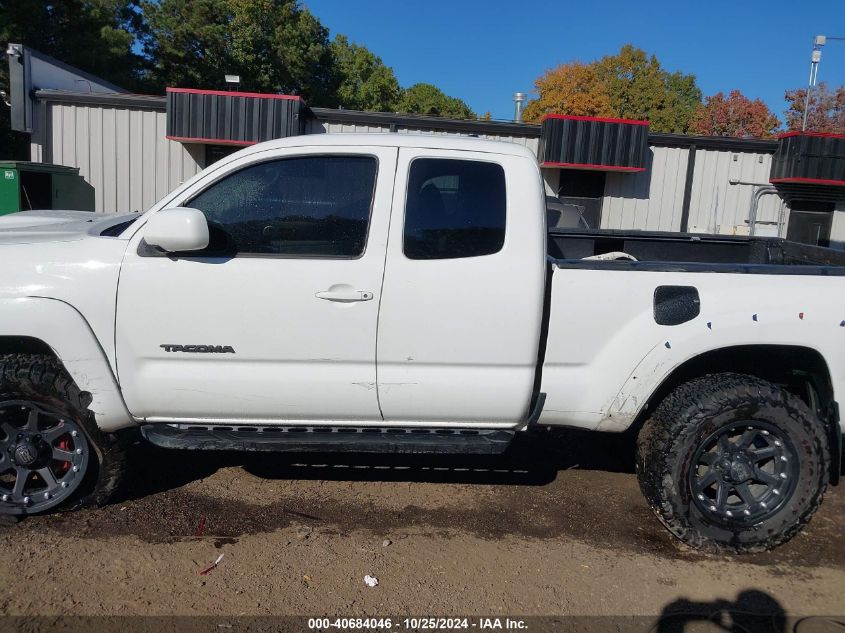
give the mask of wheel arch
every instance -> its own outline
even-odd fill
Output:
[[[58,359],[56,351],[42,339],[31,336],[21,335],[0,335],[0,355],[15,354],[35,354],[45,356],[49,356]]]
[[[117,382],[102,347],[84,317],[71,305],[56,299],[34,297],[0,301],[0,332],[4,333],[0,338],[0,354],[36,354],[49,356],[58,360],[81,390],[91,395],[89,409],[93,414],[100,430],[112,431],[136,425],[125,405]]]
[[[775,344],[746,344],[725,347],[709,350],[686,360],[669,372],[644,402],[631,427],[633,433],[638,434],[645,421],[664,398],[679,386],[696,378],[711,374],[730,372],[750,375],[775,384],[803,400],[824,422],[828,430],[831,449],[831,465],[830,484],[838,483],[841,471],[842,452],[842,432],[832,378],[827,362],[819,351],[808,346]]]

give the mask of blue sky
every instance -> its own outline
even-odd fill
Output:
[[[304,0],[304,4],[335,34],[342,33],[372,50],[394,69],[402,86],[427,81],[466,101],[479,114],[490,111],[494,118],[506,119],[512,117],[512,92],[533,90],[533,80],[550,66],[577,59],[588,61],[617,51],[628,41],[656,55],[665,68],[695,74],[704,95],[736,88],[752,98],[761,98],[783,120],[783,91],[806,85],[813,35],[845,36],[845,0],[815,0],[810,3],[781,0],[670,0],[584,0],[577,2],[522,0],[477,2],[466,0]],[[824,47],[819,79],[834,85],[845,84],[845,41],[831,41]]]

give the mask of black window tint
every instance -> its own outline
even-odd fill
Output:
[[[474,161],[439,159],[416,159],[411,164],[407,197],[403,247],[405,255],[411,259],[441,259],[480,256],[498,252],[504,244],[506,217],[506,196],[504,171],[500,165]]]
[[[377,168],[376,158],[359,156],[313,156],[269,161],[249,166],[226,177],[198,195],[185,205],[203,211],[209,223],[212,236],[210,250],[229,250],[240,253],[300,256],[307,257],[358,257],[364,252]]]

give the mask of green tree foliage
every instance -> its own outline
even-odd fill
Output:
[[[337,101],[343,108],[357,110],[390,112],[397,110],[402,90],[392,68],[384,64],[380,57],[375,55],[365,47],[351,42],[345,36],[338,34],[331,44],[331,50],[333,55],[337,80]]]
[[[609,116],[650,121],[652,130],[659,132],[683,133],[687,131],[694,113],[701,101],[701,92],[696,84],[695,77],[678,72],[671,73],[663,69],[656,57],[629,44],[622,47],[618,54],[607,56],[591,63],[571,62],[550,70],[536,80],[535,84],[539,97],[528,104],[526,114],[528,120],[537,120],[545,113],[555,113],[594,116]]]
[[[672,96],[669,100],[673,105],[670,110],[672,114],[668,119],[667,131],[675,133],[689,133],[689,127],[696,112],[702,101],[702,93],[696,82],[695,76],[691,74],[686,74],[676,71],[665,76],[667,93]]]
[[[299,94],[313,105],[375,111],[398,111],[462,118],[475,117],[464,101],[447,96],[430,84],[419,84],[403,91],[392,69],[370,51],[340,35],[330,42],[328,29],[297,0],[0,0],[0,43],[19,42],[135,92],[161,92],[166,86],[224,88],[224,74],[240,74],[242,89],[260,92]],[[27,136],[11,133],[8,112],[0,112],[0,157],[28,157]],[[0,89],[9,90],[6,64],[0,64]]]
[[[143,59],[132,51],[135,34],[142,26],[137,0],[63,0],[59,2],[48,0],[0,0],[0,44],[4,50],[9,42],[21,43],[131,90],[140,88],[143,69]],[[29,155],[27,135],[11,132],[9,112],[5,105],[0,105],[5,110],[0,117],[0,157],[26,159]],[[5,59],[0,65],[0,89],[9,92],[8,69]],[[87,89],[84,85],[80,85],[81,92]]]
[[[143,59],[132,51],[136,33],[142,28],[142,17],[139,12],[138,0],[63,0],[59,2],[48,0],[1,0],[0,5],[0,39],[4,45],[11,41],[21,43],[124,87],[131,89],[138,86],[143,68]]]
[[[662,68],[656,57],[629,44],[622,47],[618,54],[604,57],[597,62],[597,74],[600,82],[604,84],[610,97],[611,105],[618,117],[650,121],[652,130],[658,132],[683,133],[687,131],[694,110],[701,101],[701,91],[696,86],[694,76],[668,72]]]
[[[457,98],[451,97],[445,94],[434,85],[425,83],[417,83],[404,91],[399,102],[399,112],[461,119],[475,119],[476,115],[465,102]]]
[[[821,82],[811,92],[806,127],[808,131],[827,133],[845,134],[845,86],[840,86],[835,89],[829,89],[825,82]],[[786,91],[785,98],[788,106],[785,112],[787,126],[789,130],[801,130],[802,126],[806,94],[806,88]]]
[[[186,87],[220,88],[225,86],[224,75],[228,73],[241,75],[241,89],[303,95],[309,102],[320,104],[335,102],[336,82],[327,29],[296,0],[141,0],[148,30],[144,37],[144,50],[152,64],[151,80],[160,88],[167,85]]]

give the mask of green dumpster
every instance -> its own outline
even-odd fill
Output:
[[[0,215],[26,210],[43,209],[94,210],[94,189],[79,174],[79,169],[58,165],[19,161],[0,161]]]

